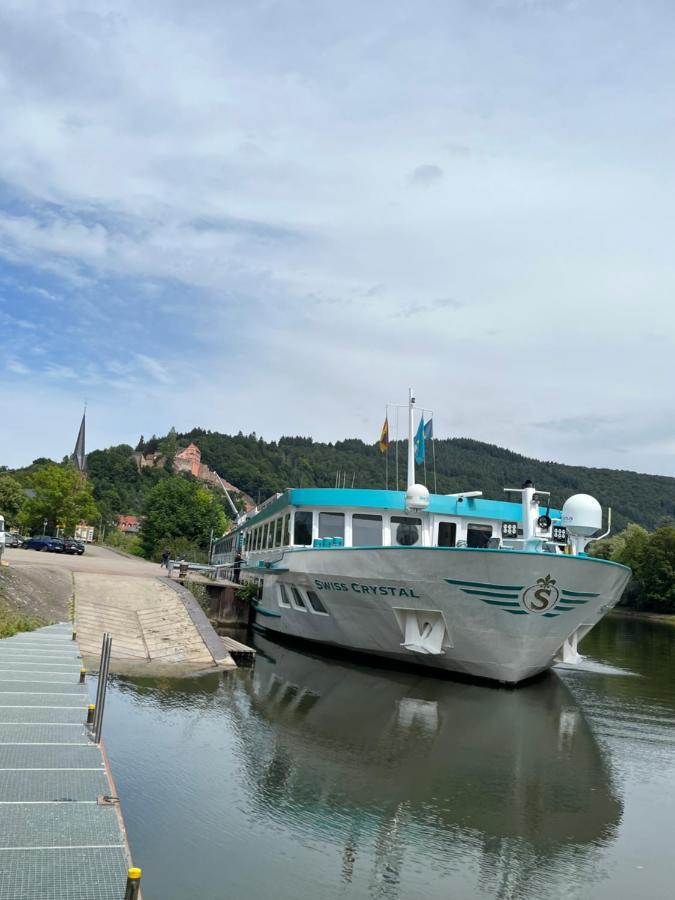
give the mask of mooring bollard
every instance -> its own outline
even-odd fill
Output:
[[[136,900],[140,895],[140,883],[142,872],[140,868],[133,867],[128,869],[128,873],[124,900]]]
[[[80,671],[79,683],[83,684],[85,683],[86,669],[82,668]]]
[[[92,725],[94,721],[95,709],[95,704],[89,704],[88,707],[87,717],[86,724]]]
[[[77,634],[75,630],[73,630],[72,635],[72,640],[75,641],[76,639],[76,634]]]

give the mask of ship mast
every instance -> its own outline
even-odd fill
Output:
[[[412,386],[409,390],[409,418],[408,441],[408,458],[407,481],[407,489],[415,484],[415,461],[414,438],[414,410],[415,398]]]

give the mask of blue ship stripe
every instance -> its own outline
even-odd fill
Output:
[[[259,613],[264,616],[271,617],[276,617],[281,618],[281,614],[279,613],[260,606],[254,606],[256,613]]]
[[[563,589],[562,594],[566,597],[584,597],[591,598],[599,596],[599,593],[585,592],[580,592],[564,590]]]
[[[516,601],[510,601],[492,600],[484,598],[481,598],[485,604],[493,605],[503,607],[518,607],[519,603]]]
[[[482,588],[490,590],[498,590],[521,591],[523,586],[518,586],[499,584],[495,584],[479,582],[465,581],[456,580],[445,578],[446,582],[453,585],[465,586],[469,587]]]
[[[528,614],[525,610],[519,609],[504,609],[504,611],[510,613],[510,614],[521,615],[528,615]]]
[[[518,599],[518,593],[504,593],[492,591],[489,592],[484,590],[462,589],[462,592],[469,595],[475,595],[483,597],[493,597],[514,600]]]
[[[547,618],[556,617],[558,616],[558,613],[553,613],[544,613],[543,616]]]

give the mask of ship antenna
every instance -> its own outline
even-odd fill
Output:
[[[413,388],[409,388],[408,442],[408,460],[407,483],[407,488],[410,488],[415,482],[415,464],[414,441],[414,408],[415,400]]]

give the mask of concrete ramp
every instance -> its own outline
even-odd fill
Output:
[[[112,638],[111,671],[128,674],[179,674],[215,667],[236,667],[234,662],[205,617],[198,617],[181,593],[154,577],[122,576],[76,572],[74,576],[75,588],[75,626],[81,651],[88,668],[98,668],[103,633],[108,631]]]

